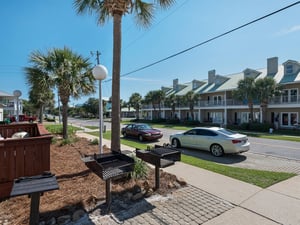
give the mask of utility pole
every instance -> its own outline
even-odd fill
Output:
[[[91,51],[90,53],[93,57],[95,53],[96,56],[97,64],[98,66],[100,63],[100,57],[101,53],[97,50],[96,52]]]

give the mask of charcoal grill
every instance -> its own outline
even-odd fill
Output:
[[[172,147],[168,145],[161,146],[159,145],[155,145],[153,149],[141,150],[137,149],[136,152],[136,156],[142,160],[146,162],[155,166],[155,188],[159,190],[160,182],[159,168],[164,168],[172,165],[176,162],[174,161],[180,161],[181,159],[181,152]]]
[[[98,176],[102,179],[106,181],[106,203],[108,206],[108,211],[110,211],[111,201],[111,179],[115,179],[133,171],[134,169],[134,159],[124,154],[114,151],[111,153],[107,153],[90,155],[86,155],[82,159],[86,166],[94,172]]]
[[[112,178],[116,178],[123,175],[133,171],[134,167],[134,159],[124,154],[120,153],[103,153],[105,154],[100,154],[88,155],[83,158],[82,159],[87,167],[90,169],[98,176],[102,179],[105,180]]]

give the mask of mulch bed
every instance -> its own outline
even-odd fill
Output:
[[[60,146],[59,143],[51,145],[51,172],[56,175],[59,186],[59,190],[52,191],[45,193],[41,196],[40,207],[40,220],[47,220],[53,217],[57,217],[61,215],[69,214],[79,209],[89,210],[100,201],[105,201],[105,181],[104,181],[88,169],[82,161],[81,156],[85,154],[89,154],[98,153],[99,149],[97,145],[92,145],[87,139],[81,138],[69,145]],[[9,224],[29,224],[30,199],[26,196],[20,196],[0,202],[0,221],[9,221]],[[154,188],[155,184],[155,179],[154,170],[149,168],[149,170],[147,178],[138,180],[130,179],[114,181],[112,185],[112,193],[118,194],[122,192],[131,190],[137,185],[143,188],[144,185],[149,185]],[[160,178],[160,189],[154,192],[163,195],[173,192],[172,191],[175,187],[169,185],[177,180],[176,176],[161,171]],[[106,147],[104,147],[104,152],[111,151]]]

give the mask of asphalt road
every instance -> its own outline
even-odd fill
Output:
[[[285,141],[268,139],[251,137],[249,137],[250,147],[249,153],[253,153],[267,155],[289,159],[294,160],[299,160],[300,162],[300,142]],[[171,134],[183,132],[183,131],[178,130],[164,129],[159,129],[163,131],[164,136],[161,140],[160,143],[169,143],[169,137]]]
[[[233,155],[227,155],[218,158],[213,156],[208,152],[196,150],[188,149],[180,149],[185,154],[190,155],[207,160],[231,166],[246,167],[244,168],[262,169],[276,171],[290,172],[294,172],[300,174],[300,142],[284,141],[249,137],[249,139],[251,146],[249,151],[245,153],[241,154]],[[74,124],[81,126],[99,126],[99,120],[84,120],[69,118],[69,123]],[[160,129],[164,134],[163,138],[156,142],[152,142],[152,144],[158,144],[169,143],[169,136],[174,133],[181,132],[184,131],[178,130],[168,129]],[[103,123],[105,124],[107,130],[111,130],[111,124],[108,122]]]

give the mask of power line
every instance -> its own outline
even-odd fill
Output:
[[[163,18],[158,22],[152,26],[151,25],[151,30],[152,30],[164,21],[169,17],[174,14],[174,13],[185,5],[189,0],[185,0],[185,1],[171,12]],[[124,49],[124,51],[134,44],[136,42],[142,38],[150,32],[144,32],[144,33],[128,44],[126,46]],[[122,51],[123,53],[123,50]]]
[[[120,76],[122,77],[127,76],[129,75],[145,69],[160,63],[175,57],[191,50],[198,47],[229,34],[233,32],[243,28],[252,24],[259,21],[271,16],[287,9],[296,5],[300,3],[300,1],[298,1],[294,3],[275,11],[263,16],[244,24],[228,31],[209,39],[191,47],[176,53],[164,58],[154,62],[147,65],[134,70],[124,74]],[[105,81],[107,82],[113,80],[111,79],[107,80]]]

